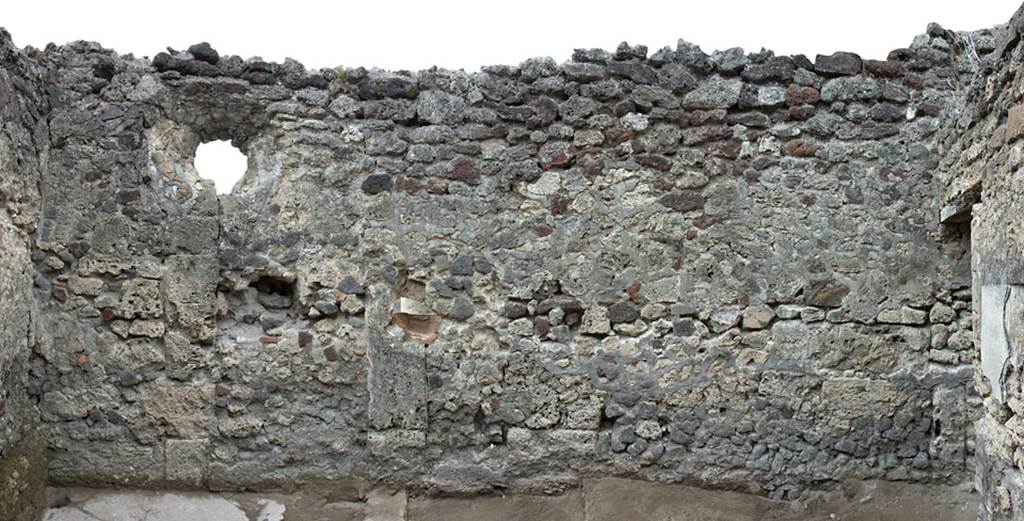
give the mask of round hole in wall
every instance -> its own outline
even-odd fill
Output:
[[[194,165],[199,175],[214,182],[218,194],[228,194],[245,173],[247,166],[247,158],[239,149],[231,145],[230,141],[219,140],[202,143],[198,146],[195,154]]]

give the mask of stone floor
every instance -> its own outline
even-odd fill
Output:
[[[791,521],[972,521],[976,519],[977,498],[968,485],[955,487],[872,482],[849,484],[836,491],[815,494],[796,502],[773,502],[757,496],[674,485],[666,485],[611,478],[586,480],[582,488],[560,496],[494,496],[463,499],[407,497],[405,493],[378,489],[369,491],[363,501],[333,501],[304,495],[161,492],[131,490],[50,489],[51,506],[43,521],[469,521],[496,520],[523,521],[737,521],[752,520]]]

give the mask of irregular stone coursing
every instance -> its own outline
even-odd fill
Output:
[[[40,330],[29,384],[50,441],[50,475],[56,483],[263,489],[352,479],[395,482],[432,492],[463,493],[499,488],[551,492],[578,485],[581,475],[617,475],[738,487],[780,499],[850,478],[958,482],[970,471],[973,338],[967,234],[939,224],[936,136],[944,109],[959,102],[958,80],[967,72],[952,44],[967,37],[983,55],[992,33],[924,36],[881,63],[844,54],[809,59],[732,51],[709,56],[685,42],[649,55],[643,46],[578,51],[561,67],[546,58],[475,73],[433,70],[413,74],[360,69],[308,71],[294,61],[277,64],[220,55],[207,46],[137,60],[82,42],[34,53],[34,66],[45,73],[48,135],[37,180],[41,198],[33,251]],[[234,194],[219,197],[191,164],[198,142],[230,138],[249,156],[249,170]]]

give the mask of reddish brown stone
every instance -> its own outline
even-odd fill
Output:
[[[329,346],[323,349],[323,354],[326,360],[332,362],[337,361],[339,357],[337,352],[334,347]]]
[[[720,221],[718,220],[720,219],[706,215],[703,215],[693,220],[693,224],[699,229],[706,229]]]
[[[513,301],[508,301],[504,307],[503,314],[510,319],[517,319],[529,315],[529,309],[525,303]]]
[[[638,154],[635,158],[640,165],[657,170],[665,172],[669,171],[671,167],[671,160],[664,156],[656,154]]]
[[[564,215],[568,213],[570,201],[567,197],[560,195],[556,195],[551,198],[550,210],[553,215]]]
[[[898,48],[889,52],[887,56],[887,61],[898,61],[902,62],[912,60],[916,55],[915,51],[911,49],[907,48]]]
[[[101,312],[101,316],[104,321],[110,321],[114,319],[115,315],[114,311],[109,308],[104,308]]]
[[[677,211],[683,212],[695,210],[703,207],[705,203],[704,197],[698,192],[690,190],[676,190],[663,195],[659,200],[660,204]]]
[[[743,171],[742,175],[748,184],[754,184],[758,182],[761,176],[761,172],[754,168],[750,168]]]
[[[476,185],[480,183],[481,172],[476,167],[472,161],[467,159],[461,159],[456,162],[452,178],[470,185]]]
[[[219,383],[215,385],[214,392],[215,396],[222,397],[226,396],[230,393],[230,389],[226,386]]]
[[[654,186],[658,191],[665,192],[671,191],[674,187],[674,184],[668,179],[664,177],[656,177],[653,182]]]
[[[640,281],[636,281],[629,286],[625,290],[630,299],[636,302],[639,300],[641,285]]]
[[[605,131],[605,141],[611,146],[615,146],[624,142],[628,141],[634,137],[635,133],[630,129],[623,129],[618,128]]]
[[[259,341],[264,344],[274,344],[278,343],[280,339],[279,336],[273,335],[264,335],[259,337]]]
[[[938,116],[941,111],[941,106],[937,104],[929,102],[921,102],[917,107],[917,114],[923,116]]]
[[[742,146],[741,142],[737,140],[731,140],[727,141],[711,143],[707,148],[709,153],[713,156],[726,158],[729,159],[734,159],[738,157]]]
[[[545,237],[551,235],[554,229],[547,225],[541,224],[534,227],[534,233],[539,237]]]
[[[546,337],[550,329],[550,320],[546,317],[536,317],[534,321],[534,325],[536,334],[541,337]]]
[[[556,168],[568,167],[572,162],[574,156],[567,154],[558,154],[552,157],[551,161],[540,163],[541,168],[545,170],[550,170]]]
[[[709,124],[724,123],[727,115],[721,111],[702,111],[698,110],[691,113],[687,119],[686,123],[691,126],[699,126]]]
[[[549,143],[541,147],[540,154],[541,157],[538,162],[541,168],[545,170],[549,170],[557,168],[565,168],[570,166],[574,161],[577,155],[577,151],[576,147],[568,143]]]
[[[816,198],[812,195],[808,194],[801,194],[799,197],[800,202],[806,206],[812,206],[816,202]]]
[[[918,88],[923,86],[924,80],[922,76],[918,74],[914,73],[908,73],[903,76],[903,82],[908,86]]]
[[[814,87],[800,86],[792,83],[786,90],[786,104],[791,107],[808,104],[816,104],[819,100],[819,92]]]
[[[863,62],[865,70],[870,74],[882,77],[900,77],[904,72],[904,67],[902,63],[896,61],[864,60]]]
[[[785,111],[781,113],[782,117],[778,120],[783,121],[805,121],[813,117],[816,112],[815,106],[811,105],[800,105],[802,106],[790,107]]]
[[[578,313],[582,314],[585,310],[585,309],[581,302],[574,300],[567,300],[560,303],[559,306],[566,314],[574,313]]]
[[[812,157],[821,148],[820,145],[799,139],[795,139],[788,142],[782,146],[782,153],[785,155],[797,157]]]
[[[395,191],[403,191],[409,194],[417,194],[423,187],[422,183],[417,179],[400,177],[401,176],[396,176],[395,183]]]
[[[298,336],[299,347],[304,347],[312,343],[313,337],[311,333],[307,331],[303,330],[304,331],[299,331]]]
[[[432,194],[440,195],[444,195],[449,193],[448,188],[448,184],[445,182],[433,179],[429,179],[427,183],[427,191]]]

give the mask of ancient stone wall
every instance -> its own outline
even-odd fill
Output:
[[[1022,259],[1022,196],[1024,189],[1020,174],[1024,152],[1024,101],[1022,97],[1024,78],[1020,74],[1020,65],[1024,59],[1024,49],[1020,37],[1024,24],[1024,11],[1018,11],[1009,24],[1006,36],[986,59],[975,60],[983,72],[966,92],[961,106],[951,113],[951,121],[940,137],[944,154],[942,165],[945,209],[941,215],[951,221],[970,221],[972,242],[974,305],[980,351],[977,387],[984,398],[984,416],[977,422],[979,483],[982,497],[981,520],[1024,520],[1024,482],[1021,475],[1021,440],[1024,435],[1024,404],[1021,386],[1024,349],[1020,344],[1024,331],[1024,263]]]
[[[356,497],[374,480],[448,494],[504,489],[550,493],[577,485],[582,475],[613,475],[745,489],[781,499],[850,478],[958,482],[970,477],[975,399],[969,229],[938,223],[944,185],[936,175],[941,152],[934,141],[944,116],[963,105],[962,77],[974,73],[962,44],[981,57],[996,48],[996,33],[954,34],[936,27],[881,62],[845,53],[807,58],[730,50],[709,55],[687,43],[653,52],[623,44],[615,53],[583,49],[562,65],[543,58],[469,74],[459,71],[306,70],[299,64],[221,56],[207,45],[140,60],[85,43],[49,47],[32,57],[44,78],[48,135],[38,157],[40,205],[33,246],[38,336],[28,389],[38,402],[49,446],[51,480],[60,484],[263,489],[319,484]],[[248,157],[248,172],[232,194],[219,197],[191,164],[197,144],[211,139],[231,139]]]
[[[45,105],[35,64],[12,46],[9,35],[0,28],[0,519],[15,521],[35,519],[42,507],[47,465],[42,456],[44,445],[38,430],[38,413],[35,400],[30,397],[29,362],[37,336],[35,320],[37,316],[32,291],[36,273],[30,259],[31,241],[39,215],[39,198],[38,185],[40,166],[45,160],[45,151],[48,141],[44,115]]]

